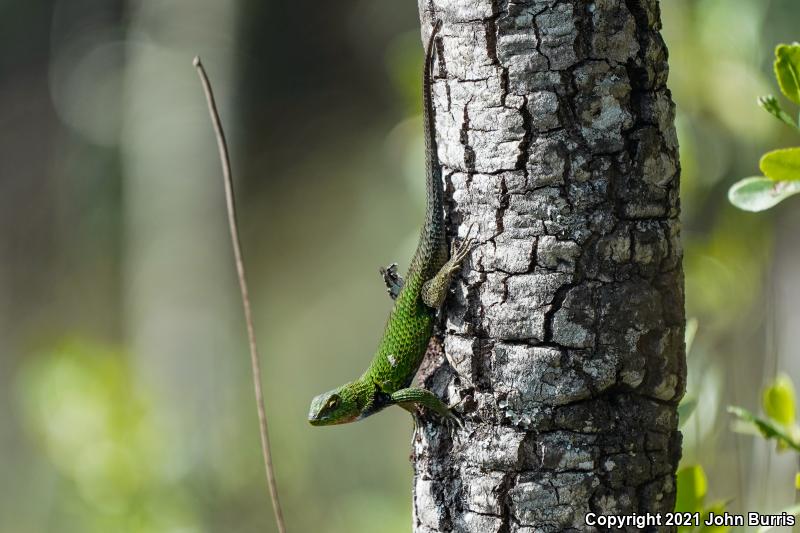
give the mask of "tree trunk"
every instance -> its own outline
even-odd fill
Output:
[[[416,532],[516,532],[586,530],[586,513],[623,514],[672,511],[675,495],[675,471],[681,453],[676,411],[685,383],[683,280],[679,234],[679,167],[673,105],[667,85],[667,50],[660,36],[657,0],[419,0],[424,38],[437,18],[445,21],[437,41],[435,93],[436,124],[451,236],[464,236],[470,223],[477,227],[481,244],[474,252],[446,305],[442,336],[444,356],[430,358],[420,375],[426,386],[448,399],[465,420],[465,427],[451,432],[438,423],[422,422],[414,434],[414,527]]]

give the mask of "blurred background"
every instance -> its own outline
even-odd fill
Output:
[[[410,530],[410,418],[398,408],[346,427],[311,428],[305,420],[310,397],[359,375],[371,356],[390,305],[376,268],[410,258],[424,209],[419,84],[421,53],[416,1],[354,0],[315,3],[313,10],[279,0],[34,0],[0,0],[0,533],[272,532],[272,519],[264,487],[244,330],[228,239],[216,148],[191,57],[200,53],[214,83],[232,147],[245,252],[251,280],[278,479],[290,531],[346,532]],[[771,443],[730,432],[729,403],[758,410],[761,388],[781,370],[800,380],[800,348],[792,341],[800,322],[800,199],[790,200],[768,213],[746,214],[727,204],[726,189],[737,179],[758,173],[757,159],[765,149],[799,144],[792,132],[756,107],[756,96],[778,92],[770,70],[774,45],[799,39],[800,4],[794,0],[663,0],[662,8],[681,147],[687,314],[700,324],[689,360],[689,391],[700,403],[684,430],[684,462],[704,465],[713,497],[732,500],[731,510],[775,511],[794,501],[795,456],[776,454]]]

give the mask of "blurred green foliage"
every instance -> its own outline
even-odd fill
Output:
[[[35,443],[66,483],[63,497],[57,504],[79,521],[78,529],[88,532],[154,533],[195,531],[200,518],[181,483],[180,469],[182,452],[178,449],[170,427],[158,418],[151,396],[132,382],[131,370],[123,353],[109,348],[74,340],[61,343],[51,351],[34,356],[22,369],[17,381],[16,392],[26,425]]]
[[[778,451],[790,448],[800,453],[800,428],[796,420],[796,401],[793,383],[787,375],[781,374],[763,390],[762,407],[766,416],[764,417],[758,416],[741,407],[730,407],[729,411],[736,417],[739,423],[734,427],[744,433],[759,434],[767,439],[775,439]]]
[[[776,447],[779,452],[789,449],[800,454],[800,427],[797,423],[796,416],[796,397],[793,383],[787,374],[780,374],[769,384],[764,389],[762,399],[762,407],[766,416],[758,416],[743,408],[732,406],[727,410],[736,417],[734,429],[742,433],[747,433],[759,435],[765,439],[776,441]],[[777,512],[784,513],[800,516],[800,504],[793,504]],[[794,476],[794,489],[800,492],[800,471]],[[769,526],[763,526],[758,529],[758,533],[763,533],[774,528]]]
[[[708,514],[721,515],[726,511],[726,503],[722,501],[707,502],[708,483],[704,469],[698,465],[688,465],[681,468],[677,473],[677,492],[675,512],[687,515],[677,529],[679,533],[723,533],[732,529],[727,526],[705,525]]]
[[[746,211],[762,211],[773,207],[787,198],[800,192],[800,148],[786,148],[769,151],[761,157],[759,167],[765,177],[753,177],[742,179],[730,188],[728,196],[732,204]],[[785,97],[795,103],[800,103],[800,44],[796,43],[789,45],[781,44],[776,47],[774,66],[775,75],[781,90]],[[800,126],[781,106],[777,99],[771,95],[759,97],[758,103],[766,111],[782,122],[798,130]]]

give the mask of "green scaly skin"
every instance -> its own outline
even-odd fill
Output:
[[[423,81],[423,115],[426,155],[426,175],[427,191],[426,214],[418,245],[404,282],[398,279],[397,284],[402,284],[387,322],[382,340],[370,365],[364,374],[356,380],[314,398],[309,413],[309,422],[313,425],[329,425],[346,423],[362,419],[390,405],[396,404],[410,411],[422,405],[445,417],[453,417],[445,404],[428,390],[409,387],[421,364],[433,331],[435,317],[447,294],[451,279],[471,249],[473,242],[470,238],[453,250],[452,257],[448,260],[443,211],[443,190],[434,131],[434,122],[431,89],[431,75],[434,53],[434,39],[440,26],[438,22],[433,30],[427,45]],[[395,294],[396,287],[390,287],[390,293]]]

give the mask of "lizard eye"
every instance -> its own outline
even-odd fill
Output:
[[[336,408],[339,404],[340,402],[340,398],[338,395],[334,395],[329,398],[325,405],[325,409],[328,410]]]

